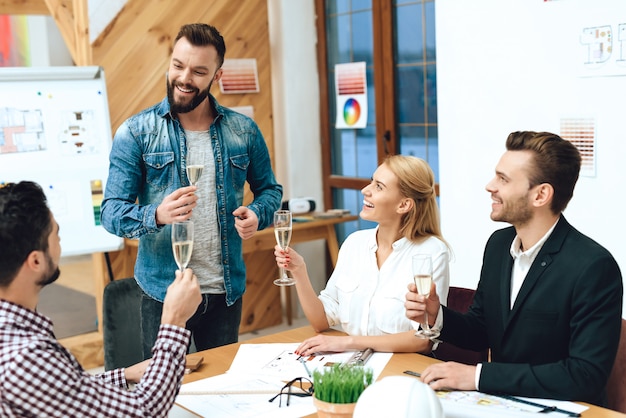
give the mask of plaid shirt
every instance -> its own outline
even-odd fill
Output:
[[[52,323],[47,317],[8,301],[0,300],[0,417],[11,417],[166,417],[175,400],[184,374],[186,352],[190,336],[189,331],[172,325],[161,325],[153,351],[153,358],[143,377],[133,390],[128,390],[123,369],[112,370],[96,376],[88,374],[76,360],[54,337]]]

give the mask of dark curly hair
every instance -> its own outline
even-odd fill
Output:
[[[38,184],[30,181],[23,181],[18,183],[9,183],[0,187],[0,287],[7,287],[16,276],[24,262],[32,251],[48,251],[48,237],[52,229],[52,218],[45,194]]]

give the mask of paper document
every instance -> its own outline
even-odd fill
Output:
[[[282,407],[279,407],[279,400],[269,403],[269,399],[281,391],[285,383],[276,377],[259,376],[241,373],[227,373],[182,385],[176,403],[200,416],[213,418],[222,417],[266,417],[270,418],[302,416],[314,413],[315,409],[311,398],[290,397],[290,406],[286,407],[286,395],[282,401]]]
[[[571,402],[558,401],[554,400],[516,397],[506,397],[488,394],[476,391],[436,391],[442,404],[446,418],[468,418],[475,417],[479,418],[502,417],[502,416],[520,418],[536,416],[536,414],[568,417],[565,413],[555,411],[549,412],[544,411],[545,407],[552,407],[575,414],[582,413],[587,407]]]
[[[338,353],[321,353],[303,357],[293,353],[300,343],[277,343],[275,344],[241,344],[228,372],[241,372],[267,376],[275,376],[286,382],[296,377],[306,377],[314,371],[336,363],[345,363],[353,356],[354,351]],[[375,380],[391,358],[392,353],[381,353],[375,352],[368,360],[364,367],[373,369]]]
[[[248,394],[244,395],[178,395],[176,403],[201,417],[212,418],[284,418],[302,417],[316,413],[312,397],[290,397],[290,405],[286,407],[286,395],[282,401],[282,408],[277,398],[274,402],[267,402],[272,395],[266,394]]]
[[[182,385],[175,403],[200,416],[213,418],[228,417],[259,417],[266,418],[299,417],[314,414],[316,410],[311,397],[290,396],[290,405],[286,406],[286,395],[282,396],[282,407],[279,407],[279,400],[268,402],[271,397],[279,393],[286,382],[298,377],[308,377],[314,371],[336,363],[344,363],[350,359],[355,352],[331,353],[323,353],[304,357],[293,353],[300,343],[292,343],[278,344],[241,344],[228,372],[224,374]],[[393,353],[374,353],[367,359],[365,367],[373,369],[375,379],[379,376]]]
[[[203,379],[190,383],[182,385],[180,390],[179,395],[225,394],[268,394],[270,395],[278,393],[284,385],[284,382],[277,378],[234,373],[229,373]]]

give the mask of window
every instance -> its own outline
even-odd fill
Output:
[[[322,148],[325,208],[345,208],[358,215],[362,204],[361,190],[368,182],[376,168],[387,155],[396,154],[414,155],[426,160],[432,167],[438,183],[437,103],[436,95],[435,0],[410,1],[406,0],[316,0],[318,20],[318,54],[320,69],[321,102],[322,128]],[[336,118],[335,85],[335,65],[350,62],[366,62],[366,69],[369,113],[366,127],[362,129],[336,129],[334,125]],[[371,222],[361,220],[337,226],[340,241],[354,230],[373,227]]]

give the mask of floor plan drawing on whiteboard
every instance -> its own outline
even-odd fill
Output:
[[[59,138],[61,146],[61,152],[64,154],[77,154],[94,153],[97,149],[97,143],[94,139],[96,132],[93,125],[94,117],[94,112],[90,110],[84,111],[68,111],[62,112],[62,124],[60,127]]]
[[[24,110],[8,107],[0,107],[0,154],[50,150],[57,148],[47,143],[46,136],[54,138],[49,131],[47,136],[42,109],[34,109]],[[62,110],[46,116],[51,120],[56,120],[59,124],[57,136],[59,152],[63,155],[88,154],[96,153],[98,149],[97,131],[94,126],[94,110]]]
[[[26,110],[22,110],[14,108],[0,107],[0,154],[20,152],[39,151],[46,149],[46,140],[44,134],[42,113],[40,109]]]

